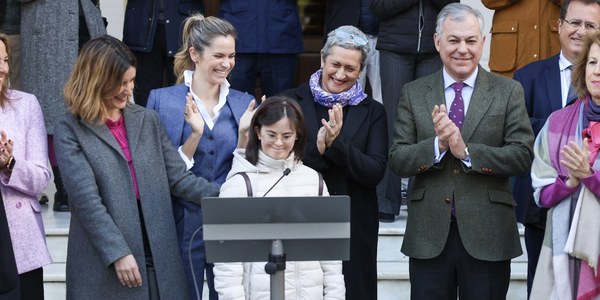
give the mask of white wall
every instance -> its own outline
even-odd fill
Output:
[[[108,1],[100,1],[101,8],[103,16],[108,19],[108,33],[120,39],[122,38],[122,32],[124,13],[126,2],[126,0],[112,0]],[[469,5],[481,11],[484,17],[484,21],[485,25],[484,29],[486,34],[486,42],[484,52],[481,61],[482,66],[487,67],[489,59],[489,45],[490,39],[489,32],[491,25],[493,15],[493,11],[489,10],[482,5],[480,0],[463,0],[461,2]]]
[[[107,18],[108,22],[107,30],[109,34],[119,39],[123,38],[122,37],[123,25],[125,5],[126,5],[126,0],[112,0],[108,1],[100,1],[100,8],[103,16]]]

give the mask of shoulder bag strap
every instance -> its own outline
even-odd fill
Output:
[[[249,177],[246,172],[239,172],[234,175],[241,175],[244,179],[246,184],[247,192],[248,197],[252,197],[253,195],[252,187],[251,182],[249,178]]]
[[[324,184],[323,183],[323,177],[321,173],[319,172],[318,171],[319,181],[319,188],[318,195],[321,196],[323,195]]]

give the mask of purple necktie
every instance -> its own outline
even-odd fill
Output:
[[[449,113],[449,117],[455,124],[459,129],[462,129],[464,118],[464,102],[462,96],[462,90],[464,86],[464,82],[454,82],[451,86],[455,92],[455,96],[450,108]],[[451,206],[451,218],[455,220],[456,218],[455,198],[453,194]]]
[[[460,130],[462,127],[465,115],[464,114],[464,102],[462,96],[462,90],[464,86],[464,82],[456,82],[451,85],[455,93],[455,96],[450,108],[449,113],[449,117],[455,124]]]

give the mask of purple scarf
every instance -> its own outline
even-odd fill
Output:
[[[354,106],[358,105],[361,102],[367,97],[362,88],[358,83],[358,81],[349,89],[340,93],[334,94],[324,91],[321,87],[322,69],[320,69],[311,75],[309,82],[310,89],[315,101],[316,102],[325,107],[332,108],[334,104],[338,103],[343,107],[347,105]]]
[[[557,170],[560,175],[567,176],[568,172],[567,168],[560,164],[560,160],[563,159],[560,150],[570,141],[582,141],[582,131],[587,128],[590,121],[600,121],[600,107],[594,103],[588,95],[585,99],[580,99],[564,108],[554,112],[549,118],[548,137],[548,150],[550,155],[551,165]]]
[[[556,111],[549,117],[548,124],[548,148],[550,161],[552,166],[560,175],[567,176],[568,172],[567,168],[563,166],[559,161],[563,159],[560,150],[570,141],[581,141],[581,132],[586,125],[584,125],[585,119],[581,113],[582,107],[588,101],[588,97],[584,99],[580,99],[562,109]]]

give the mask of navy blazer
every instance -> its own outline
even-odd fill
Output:
[[[513,78],[522,84],[524,91],[525,100],[527,111],[534,134],[537,135],[544,125],[547,119],[552,112],[562,108],[562,101],[561,84],[559,64],[559,53],[547,59],[533,62],[516,71]],[[546,209],[538,207],[533,200],[533,191],[531,177],[529,175],[516,178],[513,189],[513,196],[517,204],[517,220],[523,224],[544,227],[546,222]]]
[[[186,97],[189,88],[183,83],[174,86],[152,90],[149,95],[147,107],[158,111],[161,121],[167,130],[167,134],[175,147],[181,146],[191,132],[191,127],[185,121],[184,116]],[[241,117],[246,110],[249,103],[253,98],[251,95],[230,88],[226,105],[230,107],[233,112],[235,119],[238,124]]]
[[[123,32],[123,42],[129,46],[132,51],[147,52],[151,52],[158,23],[158,6],[155,0],[128,0],[125,13]],[[183,21],[191,14],[195,12],[204,12],[204,6],[202,1],[188,0],[167,0],[164,7],[166,39],[168,56],[173,58],[181,45],[182,27]]]
[[[559,65],[559,56],[558,54],[547,59],[533,62],[516,71],[513,78],[523,85],[525,99],[527,110],[534,133],[536,136],[544,125],[549,115],[554,111],[562,108],[562,100],[561,85]]]
[[[232,24],[237,31],[236,48],[236,53],[263,53],[286,54],[297,54],[304,52],[302,27],[300,21],[297,0],[272,0],[268,1],[258,0],[221,0],[219,16]]]

